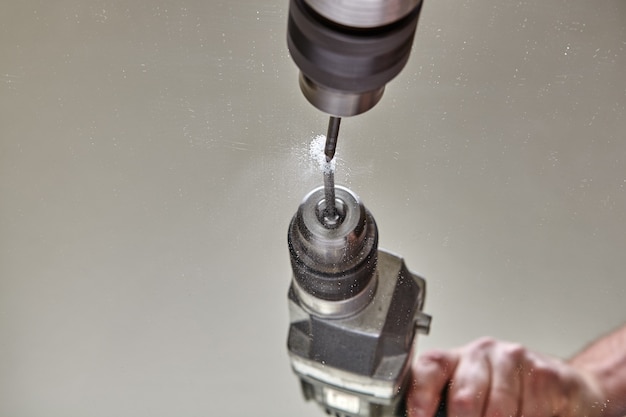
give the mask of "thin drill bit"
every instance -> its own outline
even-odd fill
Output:
[[[333,159],[336,149],[337,142],[341,118],[339,117],[330,116],[325,145],[324,152],[326,157],[326,161],[329,162]]]
[[[335,196],[334,172],[329,162],[324,170],[324,184],[325,206],[323,213],[323,223],[328,228],[333,228],[337,225],[338,215],[336,207]]]
[[[326,165],[324,168],[324,189],[325,197],[324,222],[325,226],[331,228],[336,227],[338,218],[335,199],[334,169],[331,163],[335,153],[339,129],[341,118],[332,116],[330,116],[324,151],[326,158]]]

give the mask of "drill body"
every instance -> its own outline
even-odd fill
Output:
[[[304,398],[315,401],[330,415],[338,417],[376,417],[404,415],[404,394],[408,381],[411,357],[417,332],[429,333],[430,317],[422,311],[425,298],[426,283],[424,279],[410,272],[401,258],[378,248],[378,231],[373,217],[352,191],[342,187],[336,189],[336,218],[329,219],[327,215],[324,188],[320,187],[307,195],[290,223],[288,241],[293,277],[288,294],[290,323],[287,345],[293,370],[300,379]]]

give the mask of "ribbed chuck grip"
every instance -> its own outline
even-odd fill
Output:
[[[313,297],[329,301],[347,300],[359,294],[373,278],[376,266],[378,233],[374,219],[355,194],[343,187],[336,187],[336,205],[340,218],[340,223],[331,229],[325,226],[323,218],[324,205],[324,189],[321,187],[314,190],[305,197],[289,226],[288,241],[292,267],[297,285]]]

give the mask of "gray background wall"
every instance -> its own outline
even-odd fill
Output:
[[[322,181],[308,153],[312,138],[325,132],[326,118],[307,103],[297,88],[297,71],[285,48],[287,0],[204,1],[24,0],[0,4],[0,416],[319,416],[318,408],[303,402],[284,349],[287,326],[286,292],[290,277],[286,243],[286,226],[303,195]],[[378,219],[382,246],[405,256],[408,266],[428,279],[427,309],[434,317],[431,336],[422,338],[420,348],[452,347],[484,334],[517,341],[552,355],[569,356],[588,341],[625,321],[626,221],[626,1],[587,1],[426,0],[409,65],[388,87],[382,102],[367,114],[344,121],[339,141],[337,181],[354,189]]]

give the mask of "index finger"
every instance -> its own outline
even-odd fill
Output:
[[[423,354],[413,363],[411,381],[407,397],[407,409],[409,417],[434,417],[441,400],[441,395],[449,380],[451,379],[458,364],[459,358],[458,354],[448,351],[433,350]]]

